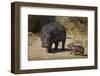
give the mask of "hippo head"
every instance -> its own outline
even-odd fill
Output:
[[[42,42],[42,47],[44,47],[48,48],[50,45],[50,35],[48,34],[44,35],[43,35],[41,40]]]

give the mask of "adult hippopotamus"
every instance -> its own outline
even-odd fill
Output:
[[[51,22],[53,23],[49,23],[45,25],[44,25],[41,31],[41,35],[42,47],[48,48],[48,52],[51,52],[52,52],[51,48],[52,50],[52,44],[54,43],[55,44],[55,48],[53,49],[57,50],[58,48],[59,42],[62,42],[62,49],[66,48],[65,47],[66,35],[66,31],[63,25],[57,22]],[[50,51],[50,50],[51,50],[51,51]]]

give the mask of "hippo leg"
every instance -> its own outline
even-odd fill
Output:
[[[65,48],[65,40],[63,40],[62,43],[62,50],[66,49]]]
[[[51,53],[52,52],[51,47],[52,49],[52,44],[51,42],[48,48],[48,52]]]
[[[55,42],[55,48],[53,49],[57,50],[58,46],[58,42]]]

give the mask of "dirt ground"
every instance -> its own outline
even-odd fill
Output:
[[[29,40],[28,43],[29,41],[28,46],[29,44],[28,51],[28,60],[51,60],[55,59],[53,60],[58,59],[68,59],[83,58],[87,58],[88,57],[87,44],[87,40],[85,39],[88,39],[84,37],[80,37],[76,36],[76,39],[78,40],[72,39],[66,39],[66,43],[65,46],[66,50],[64,51],[60,51],[56,53],[48,53],[46,48],[42,48],[41,45],[41,40],[39,35],[31,33],[32,32],[29,32],[28,39]],[[86,47],[85,48],[84,53],[87,55],[85,56],[71,54],[71,51],[66,48],[68,48],[68,44],[71,43],[74,42],[82,44],[82,46]],[[61,44],[60,42],[58,47],[61,48]],[[84,42],[83,43],[79,42],[79,40]],[[53,49],[54,45],[54,43],[52,47]]]

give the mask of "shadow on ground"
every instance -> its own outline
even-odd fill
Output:
[[[54,48],[49,50],[48,49],[48,53],[57,53],[61,52],[72,51],[72,49],[68,48],[63,49],[59,48],[55,50]]]

